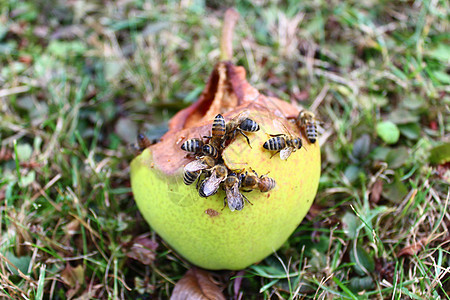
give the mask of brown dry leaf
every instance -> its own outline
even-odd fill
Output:
[[[132,242],[132,246],[126,255],[131,258],[137,260],[145,265],[150,265],[154,261],[156,256],[155,251],[159,244],[155,242],[148,238],[148,234],[147,234],[136,237]]]
[[[186,272],[186,273],[176,284],[170,299],[173,300],[188,300],[209,299],[220,300],[225,298],[223,294],[221,289],[214,283],[211,277],[211,273],[194,267]]]
[[[65,232],[66,236],[70,236],[70,237],[78,233],[80,229],[80,223],[78,219],[73,219],[73,220],[66,224],[63,228],[64,232]]]
[[[397,257],[406,256],[411,256],[415,255],[421,250],[424,245],[425,247],[426,239],[424,238],[423,237],[420,241],[408,246],[407,246],[400,250],[398,254],[397,253]]]
[[[61,273],[61,277],[63,281],[66,285],[70,287],[70,288],[66,293],[66,295],[67,299],[71,299],[76,295],[83,284],[84,282],[84,274],[85,270],[83,265],[81,265],[81,264],[74,268],[68,263],[67,263],[65,268]]]
[[[373,185],[370,192],[370,202],[376,204],[379,202],[381,194],[383,190],[383,181],[379,179],[373,184]]]

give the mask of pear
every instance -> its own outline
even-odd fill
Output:
[[[288,103],[275,98],[262,95],[245,80],[245,70],[228,62],[221,62],[216,65],[205,89],[197,102],[175,115],[169,124],[169,131],[162,137],[161,141],[147,148],[131,161],[131,185],[135,200],[140,211],[153,230],[157,232],[176,252],[192,263],[206,269],[217,270],[221,269],[240,270],[263,259],[278,249],[289,237],[305,216],[313,202],[318,186],[320,174],[320,147],[318,142],[310,143],[307,139],[304,131],[293,122],[299,112],[297,108]],[[184,185],[183,180],[183,167],[194,159],[179,147],[188,138],[199,138],[210,135],[212,122],[218,113],[223,114],[226,122],[243,113],[260,125],[260,131],[247,133],[250,143],[240,134],[230,141],[221,154],[224,164],[229,170],[252,171],[271,177],[276,181],[276,187],[268,192],[263,193],[256,189],[250,192],[243,193],[251,203],[245,202],[244,208],[239,211],[232,211],[224,205],[225,192],[221,187],[216,194],[206,198],[200,197],[195,185]],[[280,155],[263,147],[264,143],[273,135],[284,134],[288,137],[301,137],[303,147],[294,152],[285,160],[280,159]]]

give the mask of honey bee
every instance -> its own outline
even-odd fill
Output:
[[[142,133],[138,133],[137,138],[138,148],[142,151],[152,145],[152,142]]]
[[[220,185],[220,183],[224,181],[227,177],[228,172],[226,167],[224,165],[220,164],[213,167],[210,176],[202,181],[200,185],[198,190],[201,197],[208,197],[215,194],[217,191]]]
[[[129,149],[136,154],[139,154],[147,148],[152,145],[158,142],[160,140],[158,139],[150,139],[145,135],[142,133],[138,133],[137,138],[137,143],[133,143],[129,145]]]
[[[246,139],[249,146],[251,147],[249,137],[243,132],[257,132],[260,128],[259,124],[247,117],[248,112],[243,112],[226,123],[226,129],[225,140],[233,140],[238,132]]]
[[[309,142],[311,143],[315,143],[317,139],[318,134],[317,133],[317,125],[318,121],[317,121],[315,116],[312,112],[304,110],[301,110],[296,120],[296,123],[299,128],[305,130],[306,135]]]
[[[252,191],[253,189],[258,188],[259,179],[257,174],[255,171],[251,172],[250,173],[246,171],[246,172],[241,174],[241,186],[243,191],[248,192]]]
[[[215,160],[212,157],[208,156],[203,156],[196,160],[190,162],[184,167],[184,171],[187,172],[195,172],[203,170],[212,168],[215,164]]]
[[[199,177],[201,173],[201,171],[196,171],[192,172],[188,171],[185,171],[183,176],[183,180],[184,184],[189,185],[190,185],[196,181]]]
[[[252,204],[245,196],[241,194],[239,190],[240,184],[240,180],[236,173],[232,173],[227,176],[224,182],[224,188],[226,193],[226,197],[224,199],[224,208],[227,204],[231,211],[237,210],[239,211],[243,209],[244,205],[244,199],[251,204]]]
[[[261,192],[267,192],[275,188],[276,184],[275,180],[272,178],[265,176],[267,175],[262,175],[259,179],[258,183],[258,187]]]
[[[290,156],[292,152],[294,152],[302,147],[302,141],[300,137],[295,137],[289,136],[285,134],[280,134],[276,135],[271,135],[272,137],[263,144],[264,148],[271,151],[278,151],[274,155],[280,151],[280,158],[285,161]]]
[[[181,146],[181,149],[188,152],[195,153],[200,153],[202,152],[202,148],[204,144],[202,140],[198,138],[187,139]]]
[[[257,188],[262,192],[267,192],[273,189],[276,185],[276,184],[275,180],[265,175],[261,175],[259,178],[258,175],[255,171],[251,172],[252,173],[246,172],[242,175],[241,184],[242,190],[248,192],[252,190]]]
[[[209,144],[217,149],[222,149],[223,145],[223,139],[225,135],[225,131],[226,127],[224,118],[221,114],[217,114],[213,122],[212,127],[211,136],[204,136],[204,138],[209,138],[210,140]]]
[[[207,155],[215,159],[217,159],[219,155],[219,150],[218,152],[217,148],[210,144],[205,144],[207,145],[203,145],[202,149],[202,153],[205,155]]]

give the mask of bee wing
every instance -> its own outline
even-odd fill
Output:
[[[246,119],[247,118],[249,114],[249,110],[246,110],[240,113],[231,120],[238,122],[239,124],[240,122],[238,121],[242,121]]]
[[[280,156],[281,160],[287,160],[287,159],[291,154],[293,152],[293,148],[291,147],[287,147],[281,150],[280,151]]]
[[[218,177],[214,174],[205,180],[203,187],[203,192],[206,197],[208,197],[215,194],[217,191],[220,185],[220,184],[224,179],[225,178]]]
[[[193,161],[188,163],[184,168],[185,172],[196,172],[202,170],[203,170],[209,167],[204,161],[200,160],[195,160]]]
[[[226,189],[227,202],[228,206],[231,211],[238,210],[242,210],[244,206],[243,196],[242,195],[239,190],[238,184],[237,183],[231,187]]]

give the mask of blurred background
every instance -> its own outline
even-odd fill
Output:
[[[12,299],[86,299],[95,298],[148,299],[167,298],[178,281],[190,266],[169,249],[158,236],[149,230],[136,208],[129,184],[129,163],[135,154],[130,147],[140,130],[155,139],[164,132],[171,116],[197,99],[220,55],[219,44],[223,13],[231,5],[242,15],[235,29],[233,62],[246,68],[249,83],[266,95],[274,96],[312,110],[324,124],[320,131],[322,144],[322,176],[316,201],[307,217],[277,254],[241,272],[216,272],[217,283],[227,298],[241,299],[258,298],[380,299],[384,298],[449,299],[450,282],[449,235],[450,218],[448,208],[450,173],[449,117],[450,49],[447,1],[241,1],[149,1],[139,0],[103,1],[10,1],[0,2],[0,253],[0,296]]]

